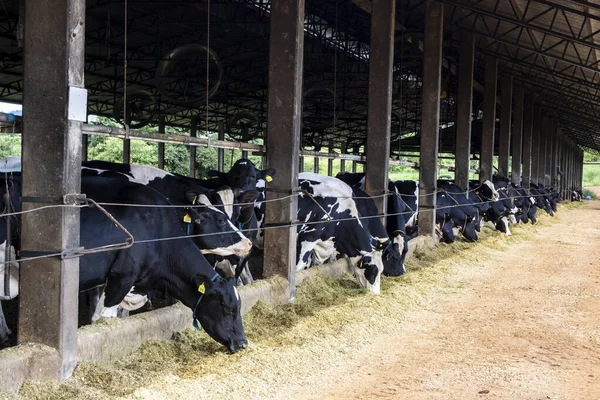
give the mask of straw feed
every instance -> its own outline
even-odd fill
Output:
[[[400,341],[403,334],[403,322],[408,312],[425,306],[436,298],[461,287],[462,283],[452,278],[460,268],[482,268],[482,261],[491,253],[504,251],[510,242],[534,240],[540,226],[561,221],[561,213],[578,205],[561,205],[561,209],[555,218],[540,214],[538,226],[514,226],[511,238],[484,227],[479,243],[470,243],[460,240],[450,245],[441,244],[433,248],[417,248],[413,256],[407,263],[408,274],[394,278],[383,277],[381,295],[375,295],[358,287],[355,280],[348,275],[339,281],[328,280],[318,276],[305,280],[298,289],[295,302],[277,307],[259,303],[243,318],[250,348],[233,355],[226,354],[221,346],[213,341],[203,332],[196,332],[190,329],[174,335],[172,340],[148,342],[130,356],[120,361],[104,364],[80,363],[73,377],[63,382],[26,383],[18,393],[22,398],[43,399],[70,399],[74,398],[97,399],[128,398],[158,399],[171,398],[270,398],[278,390],[294,384],[310,384],[309,377],[317,371],[344,364],[357,351],[371,344],[374,337],[387,333],[397,333]]]

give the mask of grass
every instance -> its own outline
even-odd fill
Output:
[[[596,199],[597,197],[596,193],[588,189],[584,188],[582,191],[583,198],[585,198],[588,196],[593,199]]]
[[[504,251],[511,243],[535,240],[539,229],[559,221],[564,210],[579,207],[582,203],[566,203],[554,219],[540,212],[538,225],[516,226],[512,228],[513,236],[509,238],[494,230],[483,228],[480,242],[470,243],[459,240],[453,244],[441,244],[433,248],[417,248],[407,263],[408,274],[394,278],[382,277],[382,294],[377,296],[360,288],[350,275],[338,281],[326,279],[318,276],[305,280],[297,291],[295,303],[275,307],[262,303],[257,304],[243,319],[250,345],[249,349],[233,355],[227,355],[220,346],[203,333],[189,329],[174,335],[172,340],[147,342],[135,353],[121,360],[105,364],[80,363],[73,377],[63,382],[26,383],[19,392],[19,397],[35,399],[108,399],[120,397],[153,398],[264,398],[284,384],[281,373],[291,377],[303,377],[320,368],[329,368],[334,359],[343,362],[358,348],[369,345],[378,334],[402,332],[403,321],[409,311],[419,309],[436,296],[443,296],[445,292],[458,290],[464,284],[453,278],[460,269],[483,267],[483,262],[491,252]]]
[[[600,186],[600,164],[585,164],[583,167],[583,187],[596,186]]]

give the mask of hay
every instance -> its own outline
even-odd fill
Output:
[[[354,278],[347,276],[338,281],[325,279],[318,275],[305,280],[298,289],[295,302],[276,307],[259,302],[243,319],[250,346],[247,350],[231,355],[225,353],[223,347],[213,341],[203,332],[196,332],[191,329],[175,334],[171,340],[147,342],[132,355],[120,361],[104,364],[79,363],[73,377],[63,382],[26,383],[19,392],[21,398],[41,399],[186,398],[270,398],[277,390],[291,384],[289,377],[295,377],[294,384],[322,368],[329,368],[335,363],[343,363],[350,358],[353,352],[371,344],[372,338],[387,333],[402,335],[403,321],[409,311],[421,308],[437,297],[460,288],[463,284],[452,278],[460,268],[482,268],[487,255],[494,252],[503,252],[511,243],[535,239],[537,233],[544,225],[561,221],[560,213],[570,208],[561,205],[558,216],[554,218],[540,214],[539,225],[513,226],[513,237],[507,237],[499,232],[484,228],[477,243],[470,243],[460,240],[451,245],[441,244],[433,248],[419,247],[407,262],[408,274],[396,278],[382,277],[381,295],[377,296],[358,287]]]

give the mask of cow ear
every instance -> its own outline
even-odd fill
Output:
[[[203,277],[198,275],[192,276],[192,282],[194,286],[197,290],[199,295],[209,295],[214,289],[217,283],[223,279],[219,276],[214,281]]]
[[[262,172],[262,176],[267,182],[271,182],[276,173],[276,169],[274,168],[269,168],[263,171]]]

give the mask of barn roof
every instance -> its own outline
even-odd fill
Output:
[[[216,131],[220,122],[225,122],[227,132],[233,139],[247,141],[261,136],[266,128],[270,0],[178,0],[127,0],[127,44],[125,40],[125,1],[89,0],[87,4],[85,81],[89,92],[89,113],[122,119],[124,86],[127,86],[128,109],[133,111],[133,123],[155,122],[161,114],[171,126],[189,126],[192,117],[197,118],[198,126]],[[461,30],[477,33],[474,108],[479,109],[482,101],[483,57],[491,54],[499,59],[501,73],[511,73],[579,146],[600,150],[600,121],[598,117],[600,72],[600,0],[441,0],[446,4],[441,124],[449,127],[455,120],[456,66]],[[308,148],[328,147],[330,142],[356,152],[365,143],[366,127],[371,4],[369,0],[306,0],[303,145]],[[402,146],[399,138],[419,132],[421,115],[422,49],[425,0],[397,0],[392,129],[393,150]],[[22,29],[19,18],[20,1],[4,0],[0,16],[0,101],[20,102],[22,89]],[[127,47],[127,71],[124,66],[125,43]],[[207,103],[207,57],[209,66]]]

